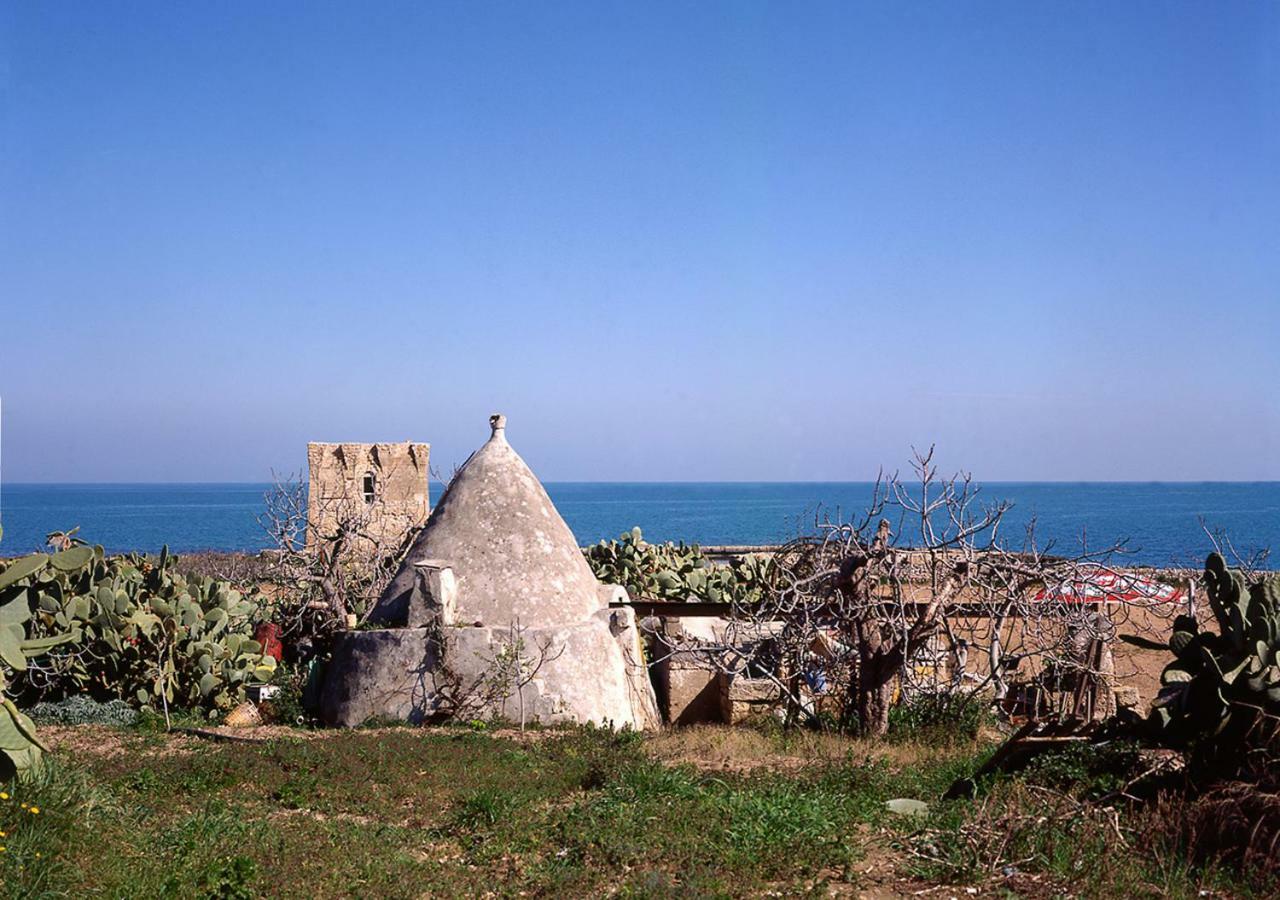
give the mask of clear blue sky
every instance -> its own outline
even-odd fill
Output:
[[[989,479],[1280,479],[1280,3],[735,3],[472,3],[6,3],[0,13],[0,358],[4,478],[13,481],[257,480],[301,465],[306,440],[427,440],[445,471],[484,439],[491,410],[507,412],[511,439],[546,480],[861,480],[905,458],[911,444],[938,443],[942,461]]]

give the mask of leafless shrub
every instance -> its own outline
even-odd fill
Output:
[[[1014,888],[1020,872],[1043,870],[1051,860],[1070,860],[1069,868],[1078,870],[1101,863],[1109,853],[1129,848],[1133,836],[1117,807],[1092,805],[1050,788],[1015,783],[978,801],[962,823],[951,829],[921,828],[901,842],[914,867],[932,875],[953,878],[1004,881]]]
[[[1007,695],[1012,672],[1019,667],[1059,672],[1059,687],[1075,688],[1072,714],[1100,718],[1109,713],[1112,698],[1109,644],[1129,606],[1107,602],[1098,584],[1127,577],[1112,566],[1125,543],[1090,548],[1086,534],[1070,555],[1037,542],[1034,522],[1011,540],[1004,533],[1008,502],[985,503],[969,474],[940,477],[931,450],[913,455],[911,479],[881,476],[866,510],[856,519],[815,518],[814,529],[779,550],[764,602],[735,603],[724,640],[696,647],[713,665],[735,675],[774,678],[790,700],[791,716],[826,716],[855,724],[863,734],[885,734],[894,697],[921,691],[988,691],[997,702]],[[986,665],[970,672],[969,653],[981,653]]]
[[[1214,788],[1190,802],[1181,804],[1180,815],[1166,820],[1181,823],[1183,841],[1192,860],[1200,865],[1213,864],[1227,865],[1243,873],[1258,885],[1280,883],[1280,795],[1250,783],[1232,782]]]
[[[363,623],[406,555],[414,533],[389,531],[379,516],[378,507],[355,498],[308,498],[306,486],[298,475],[281,478],[273,474],[273,484],[264,497],[265,512],[258,517],[274,548],[272,572],[280,591],[278,608],[285,634],[293,636],[327,636],[336,631]],[[313,520],[329,523],[322,533],[308,526],[308,503],[324,504],[323,510],[313,510]]]
[[[481,667],[464,676],[447,663],[457,654],[447,627],[439,626],[434,640],[436,665],[429,667],[430,690],[425,693],[433,698],[432,716],[460,721],[509,717],[513,711],[507,708],[514,701],[514,716],[522,731],[528,722],[526,690],[534,681],[544,666],[558,659],[566,650],[546,635],[535,636],[518,620],[513,620],[504,631],[495,631],[495,639],[488,651],[480,655]]]
[[[1266,568],[1270,557],[1270,548],[1262,547],[1243,552],[1238,549],[1230,535],[1224,528],[1211,526],[1202,515],[1198,520],[1202,530],[1215,551],[1223,557],[1231,568],[1237,569],[1250,581],[1255,581]]]
[[[228,581],[237,587],[252,588],[273,578],[276,570],[276,561],[273,554],[214,551],[197,551],[178,554],[173,564],[174,571],[185,576],[194,575]]]

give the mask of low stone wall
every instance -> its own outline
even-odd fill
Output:
[[[720,720],[726,724],[740,724],[774,714],[782,702],[782,692],[777,683],[771,679],[759,678],[746,678],[721,674],[717,679],[720,690],[721,713]]]

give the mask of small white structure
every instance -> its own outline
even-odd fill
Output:
[[[491,417],[492,436],[459,470],[370,618],[378,630],[347,632],[336,641],[322,697],[322,717],[330,724],[354,726],[373,717],[420,721],[449,716],[495,716],[515,721],[574,722],[641,729],[658,726],[660,720],[632,609],[609,607],[612,600],[627,598],[623,587],[598,583],[567,526],[536,477],[506,440],[504,416]]]

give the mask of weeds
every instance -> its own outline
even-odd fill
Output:
[[[1026,767],[1024,777],[1028,782],[1073,793],[1078,796],[1100,798],[1122,789],[1137,771],[1140,761],[1138,744],[1127,741],[1115,741],[1099,744],[1080,741],[1039,755],[1031,760]]]
[[[1194,864],[1206,880],[1218,882],[1240,881],[1261,896],[1280,896],[1280,796],[1251,784],[1233,782],[1220,785],[1193,799],[1174,793],[1167,793],[1157,798],[1141,815],[1141,830],[1154,855],[1161,860],[1171,860],[1184,869]]]
[[[257,864],[246,856],[236,855],[215,860],[208,864],[196,885],[198,896],[218,900],[250,900],[256,895],[250,886],[257,876]]]
[[[469,793],[458,803],[451,824],[453,828],[465,832],[485,831],[491,828],[511,813],[515,804],[515,797],[494,789],[480,789]]]
[[[1163,812],[1131,803],[1118,793],[1138,766],[1137,746],[1122,742],[1102,745],[1080,744],[1040,755],[1017,776],[997,777],[985,784],[979,800],[946,802],[936,805],[924,827],[903,826],[895,846],[907,857],[903,867],[920,879],[936,882],[984,884],[1014,893],[1055,893],[1065,890],[1086,897],[1136,896],[1203,897],[1204,892],[1249,895],[1249,879],[1230,874],[1220,866],[1224,856],[1210,852],[1198,856],[1187,825],[1196,818],[1184,808],[1166,808]],[[1216,829],[1201,833],[1201,851],[1218,840]]]
[[[296,667],[286,663],[280,663],[276,668],[271,684],[277,689],[268,699],[263,700],[260,705],[266,721],[293,726],[308,726],[314,724],[314,717],[303,702],[309,676],[306,669]]]
[[[889,738],[898,741],[910,740],[942,746],[975,741],[983,727],[995,724],[987,701],[968,693],[939,691],[918,694],[893,707],[889,719]]]
[[[945,805],[938,811],[928,827],[914,834],[902,844],[909,851],[915,873],[929,880],[972,882],[998,876],[1009,878],[1021,872],[1047,872],[1064,878],[1088,876],[1106,852],[1124,844],[1114,819],[1064,795],[1020,783],[1007,783],[998,786],[974,806],[960,802]]]
[[[833,736],[761,737],[789,760],[818,746],[823,751],[808,765],[710,772],[650,757],[656,739],[589,729],[550,731],[516,741],[463,729],[358,731],[263,745],[203,744],[168,753],[164,744],[72,762],[59,754],[41,780],[12,788],[13,806],[0,801],[0,816],[37,804],[41,813],[16,816],[0,858],[2,896],[317,897],[333,896],[514,895],[729,896],[803,893],[834,880],[856,882],[870,835],[895,834],[898,878],[1024,887],[1071,882],[1087,894],[1188,893],[1208,878],[1179,867],[1181,835],[1138,844],[1143,822],[1124,810],[1087,802],[1093,761],[1066,756],[1021,778],[997,780],[977,802],[936,800],[955,776],[975,770],[989,747],[902,744],[873,757],[867,743]],[[898,796],[928,801],[932,809],[925,823],[888,814],[884,802]],[[725,741],[742,741],[742,734],[725,730]]]
[[[61,765],[55,760],[48,761],[31,779],[0,785],[0,876],[0,897],[19,898],[67,896],[78,881],[79,872],[68,860],[74,848],[83,842],[85,824],[103,815],[118,815],[121,811],[111,792],[82,770]]]

